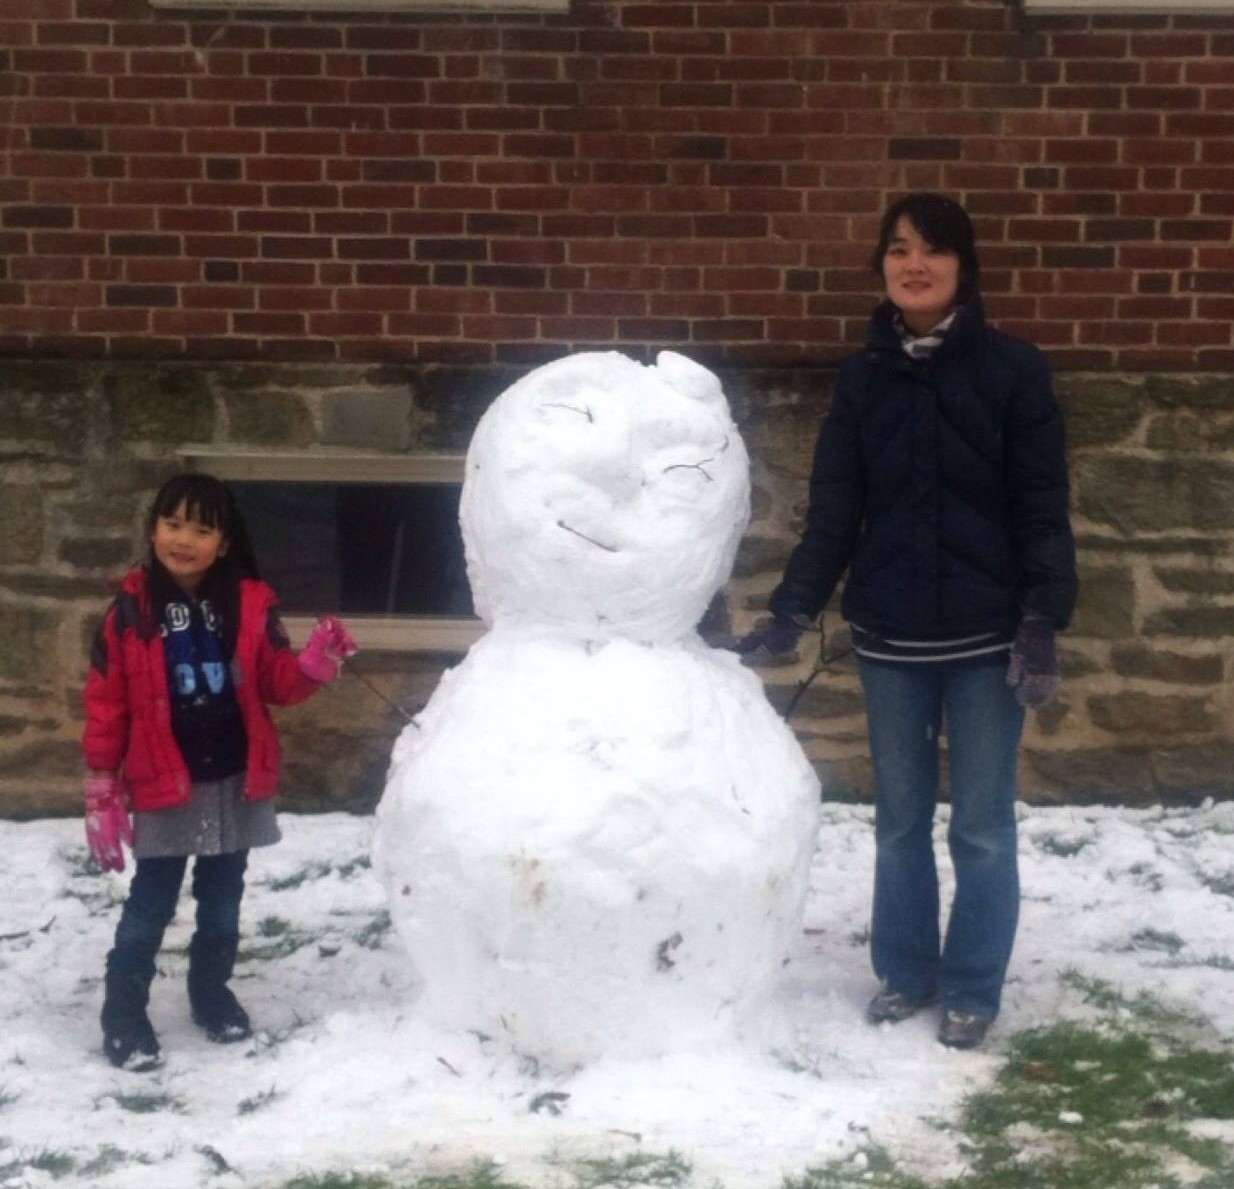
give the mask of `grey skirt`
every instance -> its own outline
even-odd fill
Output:
[[[196,855],[218,855],[277,843],[281,837],[273,798],[246,802],[243,797],[244,777],[241,773],[216,782],[194,782],[190,801],[184,805],[150,811],[135,811],[133,815],[134,857],[138,859]]]

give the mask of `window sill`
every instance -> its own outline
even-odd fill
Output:
[[[423,484],[427,483],[460,484],[463,477],[465,456],[461,454],[418,454],[402,455],[315,451],[287,452],[210,448],[182,450],[181,457],[188,470],[207,472],[224,481],[354,482]]]
[[[487,630],[479,619],[439,617],[390,617],[346,615],[345,623],[359,650],[373,652],[408,652],[463,653]],[[313,616],[288,615],[281,618],[294,647],[302,647],[316,621]]]

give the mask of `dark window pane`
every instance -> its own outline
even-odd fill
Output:
[[[262,573],[279,594],[283,610],[290,613],[319,614],[330,611],[392,615],[472,616],[473,612],[458,522],[459,486],[438,484],[376,484],[234,481],[230,483],[245,518]]]

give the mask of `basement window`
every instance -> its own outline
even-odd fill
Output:
[[[188,470],[204,471],[227,482],[246,521],[261,572],[279,596],[280,614],[294,642],[300,644],[320,615],[332,612],[344,618],[360,648],[405,651],[464,651],[483,631],[473,612],[457,515],[464,463],[462,455],[381,456],[220,452],[185,454],[184,462]]]
[[[244,10],[274,11],[279,10],[304,11],[326,11],[343,15],[353,13],[398,12],[450,13],[455,12],[523,12],[566,13],[571,0],[149,0],[150,6],[157,9]]]
[[[1057,14],[1199,15],[1223,13],[1234,13],[1234,0],[1023,0],[1026,13]]]

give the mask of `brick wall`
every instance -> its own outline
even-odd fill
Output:
[[[155,12],[142,0],[23,0],[0,11],[0,349],[13,356],[528,363],[585,347],[673,345],[713,364],[830,363],[858,341],[876,288],[864,266],[879,211],[904,188],[941,188],[961,198],[978,218],[992,316],[1047,348],[1059,366],[1096,369],[1231,369],[1234,361],[1234,18],[1191,16],[1026,18],[1005,0],[659,0],[576,0],[570,16],[238,16]]]

